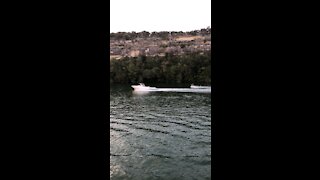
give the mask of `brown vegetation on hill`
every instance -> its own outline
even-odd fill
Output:
[[[110,34],[110,59],[120,59],[124,57],[152,56],[165,56],[167,53],[175,55],[180,55],[192,53],[203,53],[211,50],[211,28],[207,27],[209,28],[187,32],[154,32],[150,33],[145,31],[137,33],[135,32],[127,33],[123,32],[113,33]]]

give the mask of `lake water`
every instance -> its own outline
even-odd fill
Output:
[[[211,93],[192,93],[170,92],[153,92],[145,94],[136,94],[131,90],[130,86],[117,86],[111,85],[110,100],[110,177],[112,180],[125,179],[141,180],[148,179],[163,179],[167,180],[174,179],[211,179]]]

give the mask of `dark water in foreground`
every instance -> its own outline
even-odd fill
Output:
[[[125,179],[135,179],[139,180],[148,179],[210,179],[211,177],[211,94],[197,93],[155,92],[144,94],[134,94],[129,86],[115,86],[111,85],[110,102],[110,177],[112,180]]]

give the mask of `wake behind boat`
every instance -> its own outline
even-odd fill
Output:
[[[195,89],[209,89],[212,87],[210,86],[197,86],[192,84],[190,87],[190,88]]]
[[[146,84],[141,83],[138,85],[134,85],[130,86],[134,89],[134,92],[169,92],[186,92],[203,93],[211,93],[211,87],[209,86],[197,86],[191,85],[190,88],[159,88],[147,86],[144,85]]]

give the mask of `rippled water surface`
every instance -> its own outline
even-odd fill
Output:
[[[144,94],[134,94],[129,86],[111,86],[110,103],[110,178],[114,180],[121,179],[135,179],[139,180],[148,179],[211,179],[211,93],[188,93],[166,92],[155,92]]]

